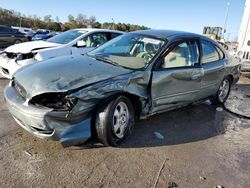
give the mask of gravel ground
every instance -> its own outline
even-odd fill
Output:
[[[5,107],[3,97],[0,97],[0,150],[0,187],[123,187],[201,187],[212,187],[219,185],[229,188],[240,187],[244,188],[250,186],[250,120],[239,117],[226,111],[218,112],[216,108],[208,103],[199,104],[181,109],[154,116],[149,119],[137,122],[134,132],[129,141],[117,148],[103,147],[99,144],[92,145],[88,144],[78,147],[63,148],[58,142],[47,141],[36,138],[25,131],[17,125]],[[242,95],[250,93],[250,79],[242,78],[238,84],[234,86],[232,94],[236,91]],[[0,79],[0,90],[2,95],[3,88],[7,81]],[[157,130],[165,138],[159,139],[154,134]],[[249,108],[249,106],[242,107],[243,102],[240,109]]]

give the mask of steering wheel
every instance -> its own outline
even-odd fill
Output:
[[[139,54],[139,58],[140,57],[148,61],[149,60],[153,57],[152,55],[147,52],[141,52],[143,53]]]

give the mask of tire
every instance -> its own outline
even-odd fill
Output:
[[[13,43],[16,44],[18,44],[22,42],[21,40],[17,40]]]
[[[96,116],[95,126],[97,135],[99,139],[104,145],[109,146],[117,146],[124,141],[131,135],[135,122],[135,117],[134,108],[131,102],[127,97],[123,96],[120,96],[108,102],[104,103],[98,107],[98,110]]]
[[[210,99],[212,103],[217,105],[219,104],[221,105],[225,103],[229,95],[231,90],[231,86],[232,82],[230,78],[229,77],[225,77],[221,83],[217,92],[214,96]]]

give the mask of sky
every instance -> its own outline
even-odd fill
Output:
[[[188,31],[201,34],[204,26],[224,26],[228,1],[230,1],[227,24],[226,28],[231,40],[235,39],[238,35],[241,21],[243,13],[245,0],[153,0],[125,0],[121,1],[115,0],[41,0],[38,1],[34,0],[0,0],[0,7],[3,8],[18,11],[26,15],[36,15],[42,18],[46,15],[50,15],[54,18],[58,15],[60,22],[66,22],[69,14],[75,16],[80,13],[90,16],[96,16],[97,20],[102,23],[105,22],[112,22],[112,18],[115,23],[121,22],[140,25],[144,25],[153,29],[167,29]],[[229,37],[227,33],[225,37]]]

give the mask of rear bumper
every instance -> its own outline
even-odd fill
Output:
[[[16,92],[14,88],[10,86],[6,86],[4,93],[6,104],[10,112],[18,124],[27,131],[37,137],[45,139],[60,141],[64,147],[75,145],[86,142],[91,136],[91,118],[92,117],[88,116],[83,119],[76,119],[72,117],[67,118],[67,112],[55,112],[51,109],[47,108],[40,108],[30,105],[19,96]]]

